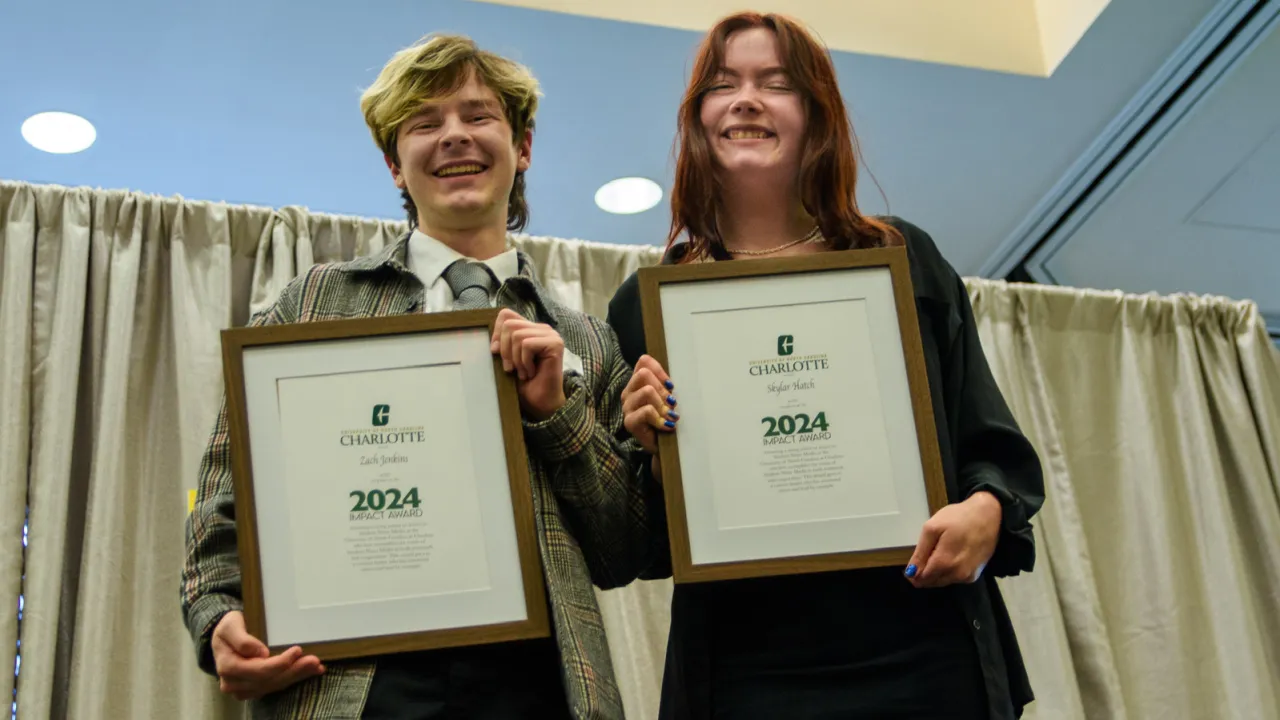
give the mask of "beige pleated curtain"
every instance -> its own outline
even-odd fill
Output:
[[[0,544],[0,603],[16,610],[19,591],[25,593],[18,717],[97,720],[239,717],[239,704],[220,698],[212,681],[198,672],[177,605],[187,497],[222,388],[218,330],[243,322],[308,265],[372,252],[398,237],[403,224],[140,195],[0,182]],[[1036,523],[1040,558],[1036,572],[1003,582],[1039,699],[1027,716],[1037,718],[1280,719],[1280,363],[1253,305],[1212,298],[1131,296],[971,280],[970,289],[986,351],[1011,407],[1044,458],[1048,500]],[[655,717],[671,583],[654,581],[600,594],[630,718]],[[538,263],[544,284],[562,301],[601,316],[615,287],[636,268],[657,261],[657,249],[528,237],[518,242]],[[0,667],[10,667],[18,637],[16,612],[0,612]],[[24,563],[20,534],[27,506],[31,533]]]

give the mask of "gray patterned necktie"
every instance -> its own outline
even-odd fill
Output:
[[[491,297],[498,287],[496,278],[488,266],[479,262],[464,260],[458,260],[444,271],[443,277],[455,296],[454,310],[486,309],[491,307]]]

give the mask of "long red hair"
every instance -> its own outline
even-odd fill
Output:
[[[798,182],[802,204],[835,249],[864,248],[903,244],[902,237],[894,227],[859,212],[856,196],[858,154],[855,135],[840,93],[832,61],[827,51],[799,22],[784,15],[741,12],[722,19],[707,33],[698,51],[690,83],[679,107],[675,180],[671,196],[672,221],[667,244],[669,250],[682,234],[687,234],[690,247],[681,262],[711,255],[712,246],[723,244],[716,219],[720,186],[700,118],[702,100],[724,65],[727,39],[735,32],[753,28],[767,28],[777,37],[779,55],[794,85],[806,104],[808,121]]]

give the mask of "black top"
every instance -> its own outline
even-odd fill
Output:
[[[1043,478],[1039,459],[1013,418],[991,374],[978,337],[966,288],[925,231],[896,217],[886,218],[905,238],[948,497],[954,503],[984,489],[1002,501],[1003,521],[996,550],[979,582],[931,590],[917,590],[903,579],[899,567],[675,586],[662,699],[662,718],[701,719],[714,717],[940,717],[986,717],[1002,720],[1018,717],[1033,697],[1012,625],[995,578],[1032,570],[1035,552],[1030,519],[1043,503]],[[630,276],[610,302],[608,321],[617,333],[623,355],[633,366],[646,351],[637,275]],[[654,557],[645,579],[671,576],[663,503],[654,502]],[[654,483],[646,456],[637,463],[643,482]],[[676,262],[688,246],[676,245],[663,262]]]

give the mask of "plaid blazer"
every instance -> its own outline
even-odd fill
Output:
[[[650,496],[636,478],[631,459],[638,449],[622,427],[621,393],[632,372],[621,355],[613,331],[602,321],[554,302],[537,283],[529,259],[520,253],[520,274],[504,283],[498,293],[498,304],[554,327],[583,364],[582,374],[566,374],[566,404],[544,423],[523,422],[539,543],[566,693],[574,717],[583,720],[622,719],[624,713],[593,584],[605,589],[627,584],[648,564],[648,507],[662,499]],[[214,675],[211,632],[225,612],[242,609],[227,417],[224,399],[200,466],[196,504],[186,524],[186,553],[181,592],[183,617],[196,645],[200,668]],[[289,284],[274,305],[251,319],[252,326],[382,316],[423,312],[425,287],[405,266],[408,236],[375,255],[343,263],[317,265]],[[376,665],[376,659],[325,663],[327,673],[251,703],[253,718],[354,720],[360,717]]]

